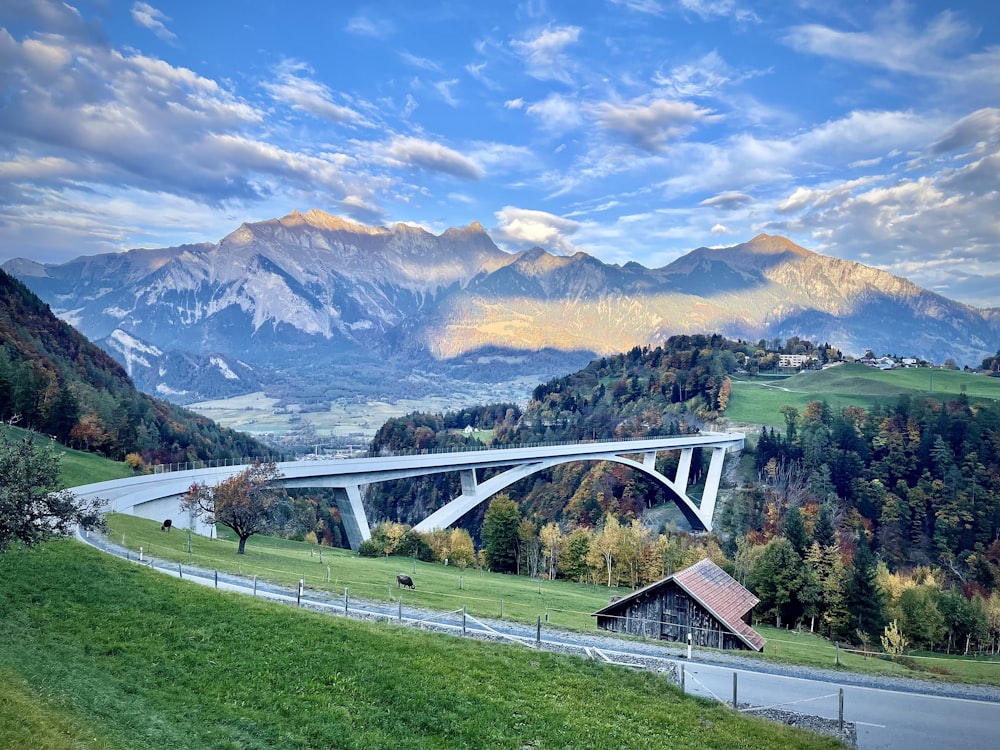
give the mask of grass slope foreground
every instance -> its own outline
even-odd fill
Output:
[[[0,557],[0,748],[215,748],[230,750],[248,748],[643,748],[841,748],[837,741],[738,714],[725,707],[685,696],[661,677],[524,648],[475,642],[379,624],[349,621],[202,589],[64,540]]]

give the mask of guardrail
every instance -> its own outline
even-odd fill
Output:
[[[383,450],[375,457],[388,457],[473,452],[491,450],[509,450],[513,449],[615,443],[639,442],[659,438],[680,437],[693,437],[703,433],[692,433],[657,435],[651,435],[640,438],[600,438],[569,441],[545,441],[491,445],[484,444],[463,446],[449,446],[443,448],[396,450],[391,451]],[[285,459],[280,456],[247,456],[236,458],[163,464],[153,465],[153,474],[159,474],[188,470],[247,465],[259,462],[279,462]],[[337,456],[335,460],[350,460],[372,456]]]

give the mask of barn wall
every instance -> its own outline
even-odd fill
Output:
[[[597,618],[597,628],[615,632],[674,642],[687,643],[687,635],[691,633],[693,645],[724,649],[747,649],[746,644],[676,584],[672,583],[646,593],[643,597],[629,601]]]

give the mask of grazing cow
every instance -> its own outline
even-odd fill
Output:
[[[172,519],[167,519],[163,521],[161,527],[161,531],[165,531],[169,532],[172,527]]]
[[[403,574],[398,574],[396,579],[397,581],[397,587],[407,587],[415,590],[415,585],[411,577],[407,575]]]

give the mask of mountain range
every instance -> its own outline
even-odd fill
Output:
[[[828,343],[847,353],[889,353],[974,365],[997,350],[1000,339],[1000,309],[979,309],[944,298],[899,277],[865,265],[814,253],[778,236],[761,235],[745,243],[721,249],[698,248],[662,268],[608,264],[582,252],[566,257],[536,247],[516,254],[500,250],[478,222],[437,235],[412,226],[370,227],[313,210],[241,226],[219,242],[82,257],[59,265],[16,259],[2,266],[48,303],[55,312],[120,360],[140,388],[181,402],[248,392],[275,384],[325,380],[343,391],[392,393],[417,371],[441,388],[453,377],[504,381],[530,365],[544,378],[577,368],[592,357],[660,343],[671,334],[715,332],[747,340],[799,338]]]

